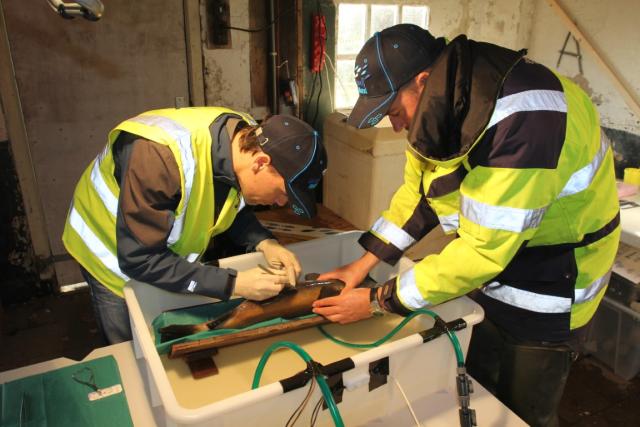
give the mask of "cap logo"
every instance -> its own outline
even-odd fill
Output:
[[[378,114],[372,117],[370,117],[367,121],[371,126],[375,126],[382,118],[384,116],[380,113],[378,113]]]
[[[308,189],[315,189],[318,185],[320,180],[318,179],[312,179],[308,181]]]
[[[262,127],[260,127],[255,130],[255,134],[259,142],[259,145],[262,146],[266,144],[269,140],[269,138],[263,136],[263,131]]]
[[[292,209],[296,215],[302,216],[304,214],[304,210],[299,207],[298,205],[294,204],[292,204]]]
[[[362,66],[356,65],[354,69],[355,79],[358,88],[358,92],[362,95],[367,95],[368,92],[364,81],[368,79],[372,76],[368,72],[368,65],[366,57]]]

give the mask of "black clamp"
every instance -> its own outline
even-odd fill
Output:
[[[312,378],[318,375],[323,375],[323,370],[324,366],[322,364],[311,359],[307,363],[307,367],[303,372],[308,375],[311,379]]]
[[[470,408],[470,394],[473,393],[473,385],[471,380],[466,373],[466,368],[463,366],[457,368],[457,372],[456,383],[460,407],[459,411],[460,423],[461,427],[468,427],[477,426],[476,415],[475,410]]]
[[[317,376],[323,376],[330,390],[335,403],[337,404],[342,401],[343,392],[345,388],[343,381],[342,372],[332,372],[335,370],[324,366],[320,363],[313,360],[307,361],[307,367],[303,373],[307,377],[307,381],[312,380]],[[323,409],[327,408],[327,402],[323,400]]]
[[[286,392],[303,387],[316,376],[320,375],[326,378],[327,385],[329,386],[335,402],[339,404],[342,400],[343,392],[345,388],[342,373],[355,367],[353,360],[349,358],[345,358],[327,365],[326,366],[313,360],[308,361],[306,369],[290,377],[280,381],[284,392]]]
[[[437,314],[434,318],[434,325],[445,333],[449,333],[450,329],[446,322],[439,316]]]
[[[460,330],[464,329],[467,325],[465,321],[460,318],[446,323],[443,319],[436,315],[434,319],[435,322],[434,327],[420,332],[419,333],[422,337],[425,343],[439,337],[441,335],[446,334]]]
[[[390,373],[389,362],[389,357],[385,357],[369,364],[369,392],[387,383],[387,380]]]

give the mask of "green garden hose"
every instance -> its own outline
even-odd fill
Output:
[[[435,312],[425,309],[418,309],[406,317],[395,327],[383,337],[372,343],[364,343],[360,344],[343,341],[329,334],[322,326],[318,326],[318,328],[325,337],[340,345],[353,348],[371,348],[376,347],[386,342],[396,334],[411,320],[415,317],[421,314],[428,315],[435,319],[439,317]],[[458,365],[459,367],[464,366],[464,356],[458,340],[455,334],[451,330],[446,330],[448,337],[454,348]]]
[[[321,325],[317,327],[325,337],[336,343],[347,347],[364,349],[376,347],[386,342],[401,330],[407,323],[420,314],[427,315],[437,320],[441,318],[434,312],[426,309],[418,309],[406,317],[395,327],[391,331],[381,338],[371,343],[352,343],[341,340],[328,333]],[[302,348],[293,342],[285,341],[276,342],[269,346],[262,356],[254,374],[252,385],[252,389],[258,388],[265,365],[272,353],[279,348],[288,348],[294,351],[308,364],[312,363],[313,361],[309,354]],[[344,424],[330,389],[324,377],[320,372],[314,374],[316,380],[319,385],[336,427],[344,427]],[[459,342],[454,332],[446,328],[447,335],[454,348],[458,367],[464,367],[464,356]]]
[[[261,376],[267,361],[273,352],[280,348],[288,348],[294,351],[308,364],[313,362],[309,354],[303,349],[295,343],[287,341],[279,341],[281,342],[276,342],[269,346],[262,356],[256,369],[252,384],[252,389],[258,388],[259,386]],[[333,420],[336,427],[344,427],[344,424],[330,389],[324,377],[321,373],[315,373],[315,379],[319,385],[326,403],[330,411]]]

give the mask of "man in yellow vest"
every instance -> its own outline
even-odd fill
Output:
[[[396,132],[407,129],[409,142],[403,185],[394,195],[391,204],[360,241],[367,253],[355,262],[320,277],[342,278],[350,289],[362,281],[369,270],[380,261],[394,264],[404,251],[438,225],[456,237],[438,254],[428,256],[377,290],[353,289],[339,296],[317,301],[314,311],[342,324],[387,311],[405,315],[420,308],[436,305],[467,293],[483,307],[486,319],[474,328],[467,361],[470,373],[530,425],[543,426],[557,424],[556,410],[570,368],[575,341],[583,334],[605,292],[618,245],[620,227],[612,148],[600,129],[597,111],[588,96],[575,83],[524,57],[524,53],[458,36],[449,43],[414,25],[400,24],[376,33],[364,46],[355,60],[356,82],[360,96],[347,122],[360,129],[374,126],[387,114]]]
[[[130,278],[173,292],[200,294],[224,300],[234,295],[261,301],[278,294],[286,284],[294,285],[301,268],[296,256],[278,243],[270,232],[261,225],[247,205],[290,205],[296,214],[311,218],[316,212],[314,192],[326,167],[326,154],[317,132],[305,123],[292,116],[274,116],[259,126],[248,115],[217,106],[149,111],[125,121],[110,132],[107,145],[84,172],[76,188],[63,234],[63,241],[70,254],[79,262],[82,272],[90,287],[97,320],[110,344],[132,339],[128,315],[122,288]],[[224,232],[232,242],[248,251],[261,250],[272,269],[268,272],[258,268],[240,272],[198,262],[213,237]]]

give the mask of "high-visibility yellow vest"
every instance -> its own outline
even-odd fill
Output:
[[[124,131],[168,147],[174,156],[180,172],[181,199],[174,214],[174,221],[167,243],[168,249],[194,263],[207,248],[212,237],[225,231],[230,227],[243,201],[241,196],[233,187],[214,223],[214,190],[211,152],[212,140],[209,127],[221,114],[233,114],[252,124],[256,124],[249,115],[218,107],[189,108],[153,110],[124,121],[109,133],[107,145],[83,173],[76,188],[65,226],[62,239],[67,250],[91,275],[117,295],[123,296],[123,286],[130,279],[119,269],[116,239],[116,221],[120,189],[114,175],[115,166],[112,147],[120,132]]]

